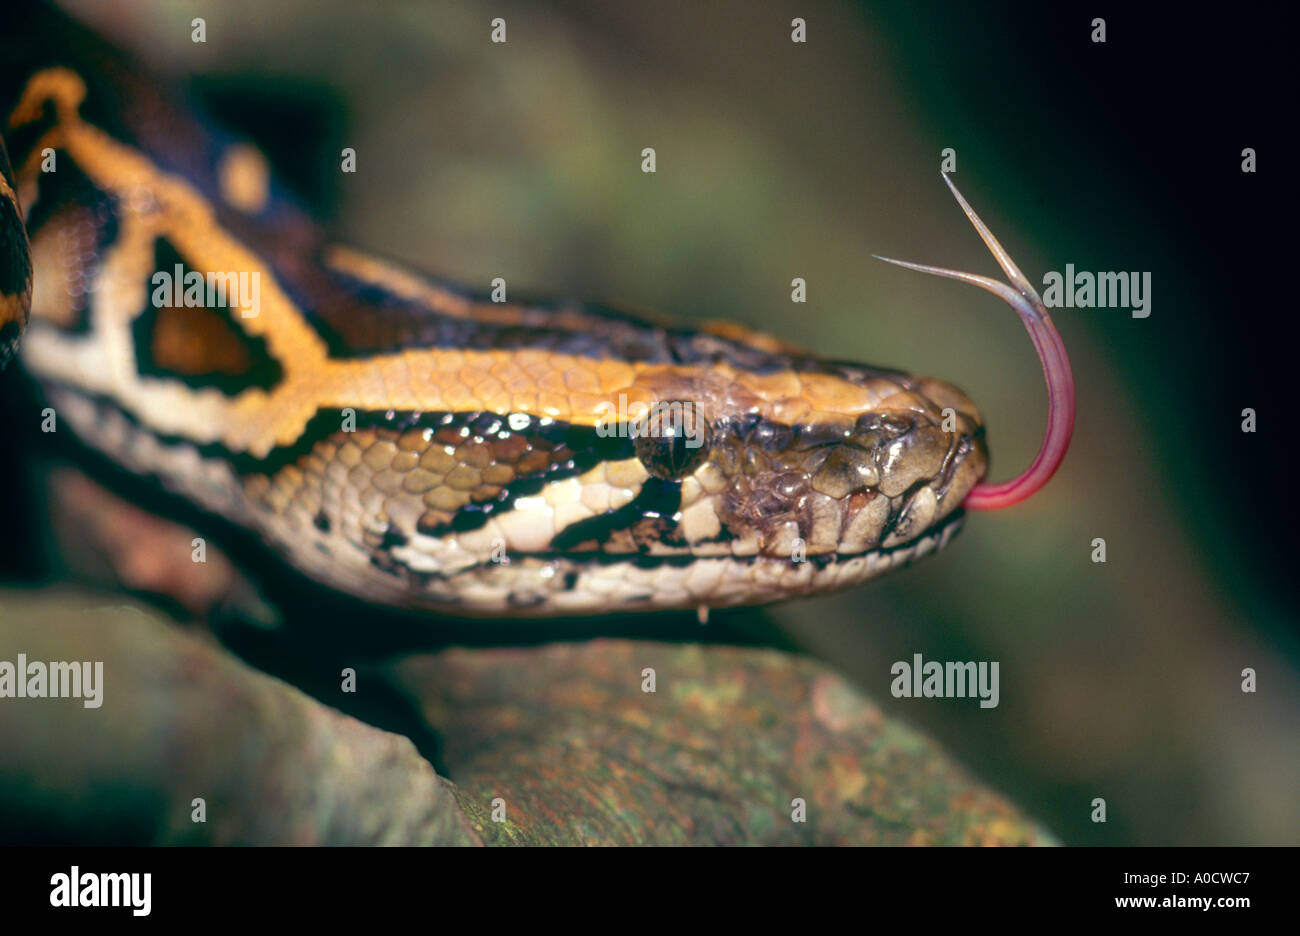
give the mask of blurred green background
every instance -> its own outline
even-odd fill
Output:
[[[1241,176],[1239,150],[1276,133],[1249,118],[1270,110],[1268,74],[1253,73],[1253,105],[1240,104],[1241,63],[1271,61],[1230,27],[1208,36],[1132,13],[1109,16],[1107,45],[1089,42],[1092,10],[800,2],[493,3],[213,2],[74,2],[62,6],[164,71],[193,77],[215,111],[254,136],[344,240],[482,289],[499,274],[520,292],[593,299],[680,319],[730,318],[826,354],[941,376],[965,388],[986,414],[996,479],[1019,471],[1039,445],[1046,409],[1040,369],[1015,315],[987,294],[872,262],[871,252],[994,275],[997,269],[938,178],[941,149],[957,151],[956,182],[1035,283],[1050,269],[1151,271],[1152,318],[1137,321],[1121,310],[1058,310],[1053,316],[1071,352],[1081,404],[1068,462],[1045,492],[1014,510],[973,516],[948,550],[910,570],[844,593],[763,611],[811,652],[829,658],[891,712],[922,727],[1071,844],[1300,843],[1300,691],[1288,524],[1293,513],[1269,445],[1239,431],[1241,407],[1261,410],[1261,434],[1277,434],[1283,417],[1253,377],[1283,351],[1241,283],[1254,275],[1238,261],[1273,244],[1263,221],[1276,210],[1265,181]],[[1001,706],[990,711],[963,700],[893,700],[888,691],[892,661],[923,657],[1001,661]],[[357,148],[358,173],[336,173],[340,147]],[[793,276],[808,280],[808,305],[789,303]],[[192,16],[207,18],[207,44],[189,41]],[[1244,666],[1259,671],[1259,693],[1239,691]],[[507,20],[507,44],[487,41],[493,17]],[[790,42],[792,17],[808,21],[808,43]],[[639,171],[644,146],[657,149],[657,174]],[[1090,822],[1092,798],[1107,799],[1108,822]],[[1108,563],[1090,562],[1093,538],[1107,539]],[[1273,31],[1261,19],[1246,37]]]

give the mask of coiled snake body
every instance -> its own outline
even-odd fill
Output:
[[[948,542],[988,464],[981,418],[968,397],[943,381],[815,357],[735,326],[674,328],[584,305],[491,302],[327,241],[315,223],[280,195],[257,151],[195,119],[133,64],[64,24],[46,44],[39,20],[9,30],[23,40],[5,44],[5,136],[13,160],[0,187],[0,355],[13,347],[31,293],[31,319],[20,357],[62,423],[120,465],[256,532],[298,570],[331,586],[375,602],[473,615],[534,615],[758,603],[857,583],[933,551]],[[256,302],[236,287],[256,273]],[[211,301],[213,281],[230,286],[224,301]]]

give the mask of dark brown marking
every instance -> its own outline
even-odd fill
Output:
[[[151,278],[146,284],[146,304],[133,326],[138,371],[144,376],[176,378],[192,388],[213,387],[232,397],[251,386],[270,391],[283,377],[283,369],[270,353],[263,338],[248,334],[235,321],[236,312],[228,301],[218,306],[178,306],[184,287],[183,279],[192,269],[170,243],[161,238],[156,242],[154,270],[174,277],[178,264],[182,272],[182,280],[173,284],[174,293],[172,305],[154,306],[155,288]]]

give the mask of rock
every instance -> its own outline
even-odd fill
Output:
[[[886,715],[820,662],[774,650],[614,640],[523,649],[455,650],[404,659],[392,668],[393,678],[419,705],[442,742],[441,764],[456,783],[455,796],[486,844],[1052,844],[1052,838],[1003,799],[972,779],[931,741]],[[798,798],[806,804],[806,822],[792,821]],[[654,670],[655,692],[643,692],[647,669]],[[492,821],[496,797],[504,808],[505,822]]]
[[[21,651],[30,660],[103,662],[102,705],[87,709],[80,699],[0,699],[0,841],[93,844],[467,844],[478,843],[447,787],[408,739],[373,728],[324,706],[290,686],[244,665],[211,641],[183,631],[131,606],[103,606],[76,592],[0,592],[0,660],[14,662]],[[204,799],[207,822],[192,822],[195,797]]]
[[[88,709],[80,699],[0,699],[0,841],[106,844],[1047,844],[1051,837],[956,765],[933,742],[886,715],[822,663],[777,650],[610,639],[509,649],[457,649],[402,658],[375,672],[411,699],[440,743],[439,761],[456,784],[439,777],[408,739],[362,723],[239,661],[201,631],[184,631],[132,606],[102,605],[78,592],[0,592],[0,661],[102,661],[102,706]],[[193,822],[196,797],[203,799],[207,822]]]

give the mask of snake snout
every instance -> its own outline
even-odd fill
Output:
[[[841,440],[827,447],[825,458],[810,479],[813,490],[838,501],[844,514],[837,552],[850,554],[877,547],[887,548],[911,542],[937,526],[958,509],[965,497],[984,475],[988,464],[979,411],[964,393],[949,383],[926,378],[916,382],[909,407],[869,412],[860,416]]]

